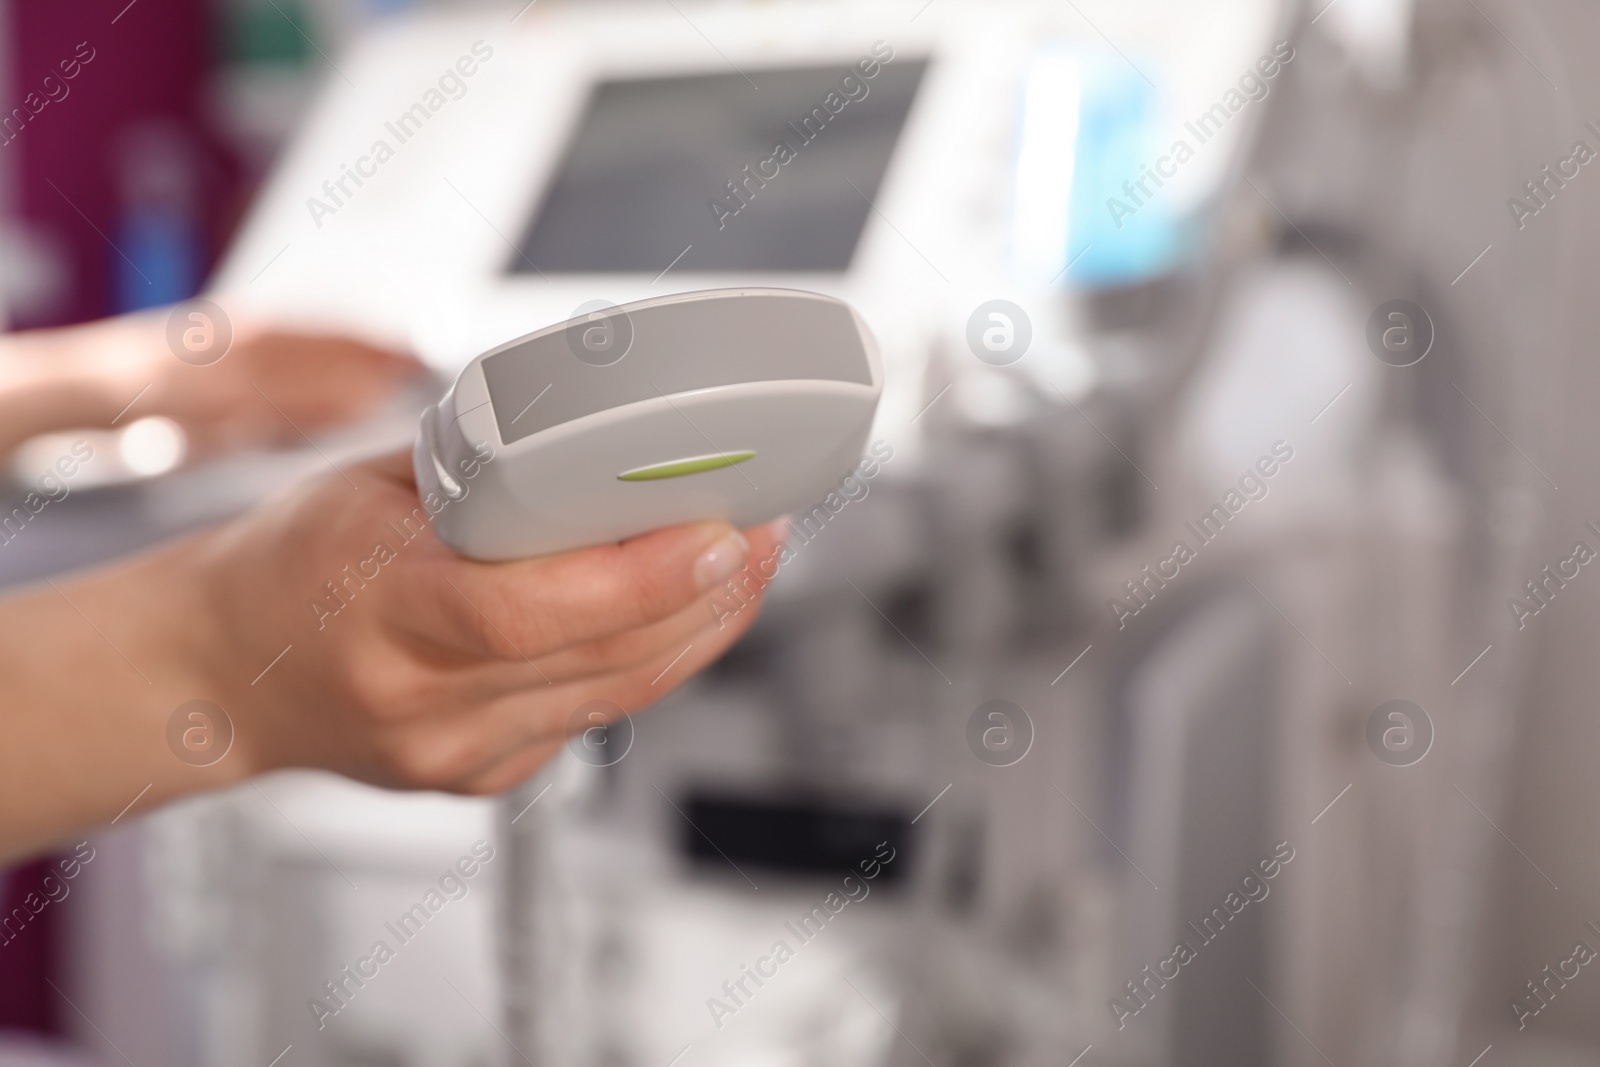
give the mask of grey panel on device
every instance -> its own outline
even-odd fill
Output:
[[[847,305],[804,295],[751,294],[670,303],[627,312],[612,309],[606,319],[584,320],[540,334],[483,360],[482,365],[502,442],[507,444],[546,429],[602,410],[659,396],[723,385],[778,380],[833,380],[870,385],[870,370],[855,319]],[[602,366],[612,346],[627,348],[621,360]],[[600,330],[590,336],[595,343],[584,345],[585,331]]]

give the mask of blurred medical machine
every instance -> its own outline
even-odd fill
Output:
[[[719,616],[736,616],[765,588],[763,617],[723,661],[643,715],[611,724],[576,708],[568,751],[522,788],[497,801],[388,793],[316,773],[289,774],[152,815],[121,853],[146,871],[136,929],[107,922],[100,953],[155,961],[166,1008],[152,1015],[174,1065],[268,1064],[291,1044],[296,1065],[963,1065],[1462,1064],[1500,1034],[1477,1010],[1493,845],[1512,653],[1471,661],[1535,527],[1507,518],[1535,487],[1506,445],[1530,416],[1494,370],[1493,300],[1468,296],[1470,256],[1497,242],[1476,270],[1516,288],[1534,247],[1459,225],[1513,170],[1496,154],[1552,131],[1477,111],[1464,140],[1421,117],[1541,85],[1467,5],[1350,0],[1319,10],[1273,0],[1136,4],[1008,0],[540,3],[408,12],[329,57],[323,92],[253,207],[207,295],[296,321],[345,328],[411,345],[448,381],[481,352],[596,310],[708,288],[801,289],[849,302],[880,345],[882,393],[859,463],[794,513],[788,550],[719,593]],[[238,508],[321,456],[184,470],[144,489],[146,522],[180,527]],[[1396,697],[1437,710],[1438,744],[1414,767],[1383,763],[1362,739],[1369,712]],[[1427,305],[1439,343],[1410,368],[1378,360],[1364,341],[1372,308],[1396,298]],[[383,422],[320,443],[331,458],[406,446],[432,394]],[[403,923],[468,853],[481,873],[422,922]]]

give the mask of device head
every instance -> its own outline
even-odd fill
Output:
[[[675,523],[715,518],[748,527],[799,509],[824,495],[861,456],[884,382],[876,345],[854,309],[838,299],[796,290],[742,288],[690,292],[617,306],[596,305],[576,317],[509,342],[472,360],[440,402],[424,412],[414,459],[419,488],[440,538],[465,555],[484,560],[512,559],[616,540]]]

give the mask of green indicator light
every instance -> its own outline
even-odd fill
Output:
[[[738,451],[684,459],[632,469],[617,475],[618,480],[631,481],[649,481],[683,476],[731,466],[752,458],[756,455],[756,451]]]

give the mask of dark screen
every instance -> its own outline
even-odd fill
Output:
[[[884,63],[870,79],[848,65],[707,75],[604,82],[593,91],[555,178],[522,236],[508,269],[515,273],[659,273],[677,260],[674,271],[843,272],[848,266],[927,64],[920,59]],[[775,150],[781,142],[793,153],[787,163]],[[729,181],[738,183],[742,198],[729,191]]]
[[[882,884],[893,885],[909,872],[913,828],[904,812],[879,806],[845,808],[821,803],[810,797],[754,796],[697,790],[690,793],[681,806],[687,817],[681,837],[683,851],[692,859],[713,868],[745,864],[796,874],[838,875],[861,872],[863,860],[894,858],[881,866]],[[878,851],[881,843],[894,851]]]

